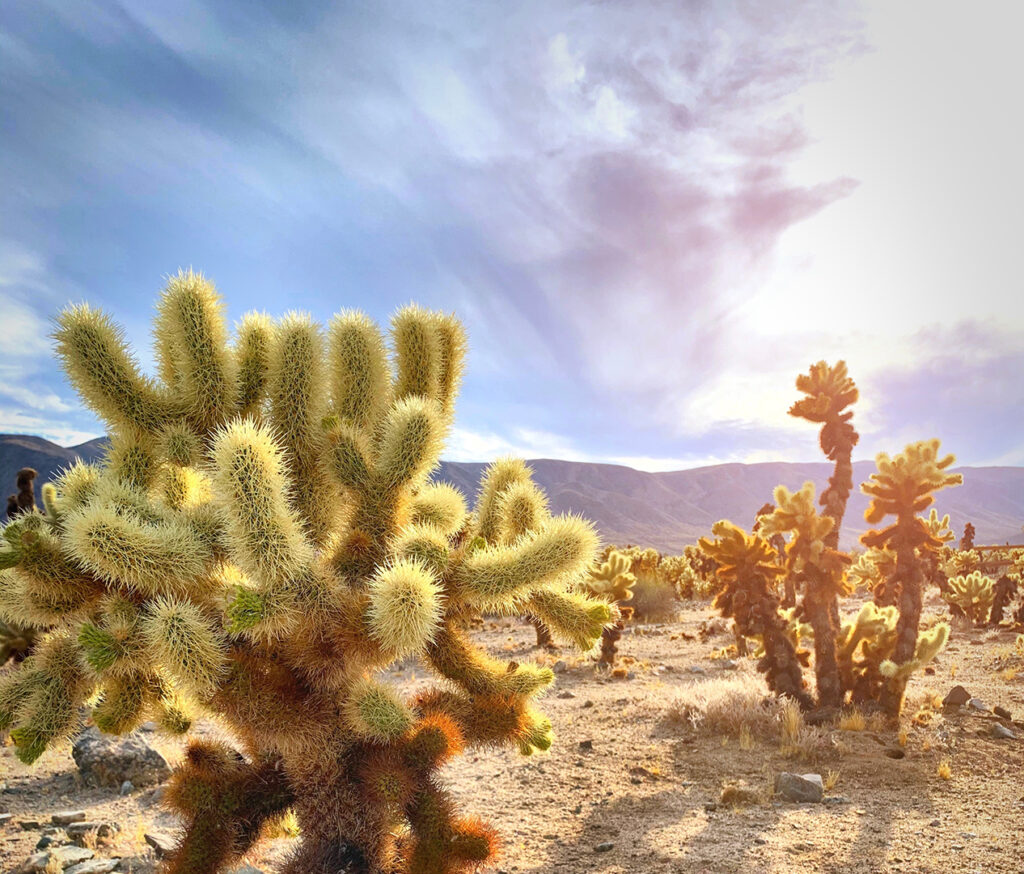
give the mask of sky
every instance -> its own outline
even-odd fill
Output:
[[[667,470],[727,462],[820,460],[815,426],[788,416],[796,375],[818,359],[845,359],[861,390],[858,459],[934,436],[965,465],[1024,465],[1024,245],[1024,170],[1019,156],[1024,60],[1017,44],[1024,8],[1013,3],[882,0],[878,2],[533,2],[265,2],[254,0],[185,0],[163,3],[8,0],[0,17],[0,345],[0,431],[38,434],[68,446],[103,433],[66,382],[51,351],[52,317],[70,301],[85,300],[110,312],[124,327],[144,367],[153,369],[149,320],[165,276],[192,266],[214,281],[234,322],[247,310],[307,310],[323,322],[341,308],[359,308],[382,322],[407,301],[458,313],[470,334],[468,370],[446,458],[481,461],[510,453]]]

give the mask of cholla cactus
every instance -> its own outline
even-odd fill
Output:
[[[978,624],[985,622],[989,615],[995,599],[994,581],[977,570],[969,574],[950,578],[948,582],[948,590],[943,596],[954,614],[965,617],[973,623]]]
[[[888,516],[895,516],[895,521],[883,529],[870,531],[862,536],[861,541],[866,547],[886,547],[896,552],[897,562],[894,580],[898,593],[899,618],[896,629],[896,641],[890,660],[895,666],[882,693],[883,706],[891,717],[896,718],[901,710],[907,675],[904,668],[917,660],[918,630],[921,615],[923,586],[927,564],[922,557],[929,551],[941,549],[942,543],[917,514],[930,506],[935,491],[963,482],[962,476],[946,472],[955,460],[951,454],[940,459],[938,439],[908,445],[903,453],[891,458],[883,452],[876,459],[878,470],[861,489],[872,498],[864,517],[869,524],[877,524]]]
[[[969,550],[973,549],[974,543],[974,539],[976,535],[976,530],[972,523],[968,522],[964,525],[964,530],[959,545],[959,550]]]
[[[1019,588],[1019,582],[1007,573],[1000,576],[993,588],[993,599],[988,621],[988,625],[997,626],[1003,621],[1005,612],[1010,605]]]
[[[245,316],[231,346],[220,300],[209,283],[191,272],[172,277],[159,305],[155,331],[160,382],[142,376],[111,320],[87,306],[71,307],[58,320],[58,351],[75,387],[111,427],[111,449],[103,466],[75,465],[44,491],[45,514],[26,514],[5,530],[0,616],[50,628],[33,656],[0,683],[0,730],[10,727],[17,753],[27,763],[76,730],[81,705],[94,701],[93,718],[103,731],[128,732],[147,718],[174,732],[187,731],[194,710],[221,718],[243,746],[241,754],[221,743],[193,742],[166,795],[186,823],[183,840],[166,867],[170,874],[214,874],[235,863],[258,838],[262,827],[293,806],[305,839],[284,874],[325,874],[344,871],[432,874],[470,870],[492,858],[497,837],[488,825],[460,815],[438,779],[438,767],[466,746],[509,744],[526,754],[551,745],[551,727],[532,702],[554,680],[550,670],[492,659],[476,648],[461,627],[476,611],[530,612],[567,640],[589,648],[612,617],[608,605],[571,590],[592,562],[597,542],[591,526],[578,518],[521,513],[530,478],[507,460],[489,469],[473,516],[458,491],[428,482],[453,415],[465,342],[455,319],[410,306],[392,318],[390,355],[378,327],[360,313],[342,312],[325,331],[303,314]],[[380,677],[382,668],[416,655],[447,683],[406,701]]]
[[[767,537],[790,533],[791,538],[786,548],[786,575],[799,583],[803,583],[804,595],[799,609],[814,630],[816,680],[819,704],[824,707],[839,707],[843,695],[836,658],[836,636],[838,632],[832,613],[833,607],[838,615],[838,596],[845,593],[843,575],[850,558],[830,545],[835,525],[833,517],[818,514],[815,507],[815,487],[810,481],[797,492],[791,492],[783,486],[776,487],[774,495],[777,506],[772,513],[761,517],[761,533]]]
[[[792,638],[788,621],[781,615],[779,600],[775,590],[777,578],[787,572],[776,560],[776,553],[759,534],[750,535],[724,519],[712,527],[713,540],[704,537],[699,541],[701,549],[718,563],[717,574],[723,586],[713,603],[723,616],[733,618],[741,635],[760,639],[764,654],[757,667],[765,674],[770,689],[775,693],[793,698],[806,708],[813,706],[813,700],[806,690],[802,675],[802,661]]]
[[[811,366],[809,372],[797,377],[796,388],[808,396],[793,404],[789,411],[791,415],[821,424],[820,445],[826,457],[835,462],[835,469],[820,500],[825,515],[835,523],[827,538],[827,545],[834,550],[838,547],[840,531],[847,502],[853,486],[852,450],[860,438],[850,422],[853,413],[845,408],[858,401],[859,391],[849,375],[845,361],[840,360],[833,366],[821,361]]]
[[[602,634],[602,641],[599,665],[603,667],[610,667],[614,664],[617,651],[617,643],[621,639],[624,620],[630,617],[632,610],[626,604],[633,596],[633,588],[636,583],[636,576],[629,570],[631,563],[628,557],[613,549],[601,564],[591,569],[582,584],[583,589],[592,596],[606,602],[615,608],[619,616],[614,625],[606,626]]]
[[[16,486],[18,490],[17,494],[8,497],[6,512],[9,521],[22,513],[31,512],[36,509],[34,486],[34,481],[37,475],[37,470],[27,467],[19,470],[16,476]]]

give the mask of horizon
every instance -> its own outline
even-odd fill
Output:
[[[141,3],[39,3],[14,6],[0,26],[5,58],[0,93],[9,138],[0,165],[12,223],[0,235],[0,301],[9,331],[0,373],[0,429],[76,444],[102,433],[53,362],[49,321],[67,302],[86,300],[113,315],[152,374],[149,322],[161,277],[194,265],[218,285],[233,321],[249,309],[307,309],[322,321],[341,307],[357,307],[381,322],[408,299],[459,314],[470,335],[467,376],[445,455],[454,460],[545,456],[660,471],[818,456],[816,429],[787,415],[797,375],[818,359],[845,359],[862,393],[854,415],[866,459],[936,435],[962,466],[1023,465],[1024,315],[1013,229],[1020,225],[1024,189],[1010,107],[1023,68],[1012,41],[1024,12],[983,4],[966,17],[954,4],[809,3],[750,8],[526,3],[512,11],[473,4],[398,4],[385,12],[192,0],[172,13]]]

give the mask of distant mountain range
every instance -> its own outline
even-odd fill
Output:
[[[606,542],[652,546],[664,552],[676,552],[708,532],[715,521],[726,518],[749,527],[758,508],[772,497],[773,488],[780,483],[794,490],[810,479],[821,492],[833,468],[828,463],[793,463],[725,464],[672,472],[649,473],[618,465],[540,459],[530,461],[537,482],[549,495],[553,511],[578,513],[594,521]],[[964,485],[938,492],[936,505],[940,514],[948,513],[958,538],[968,520],[976,526],[978,544],[1024,543],[1024,467],[967,467],[958,469],[964,474]],[[38,471],[37,488],[78,457],[88,462],[101,457],[106,442],[101,438],[66,449],[34,435],[0,435],[0,497],[4,487],[13,494],[16,470],[29,465]],[[451,482],[469,496],[475,494],[485,463],[442,462],[434,478]],[[868,499],[855,488],[843,527],[842,544],[852,546],[865,527],[863,515]],[[854,463],[854,483],[864,482],[875,469],[872,461]]]

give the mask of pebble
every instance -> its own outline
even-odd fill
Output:
[[[579,741],[579,749],[582,751],[588,751],[588,752],[593,750],[593,741],[589,739]]]
[[[691,665],[689,668],[690,673],[698,675],[706,675],[707,672],[705,668],[699,665]]]
[[[116,859],[96,860],[88,861],[78,864],[66,869],[64,874],[108,874],[116,869],[121,859]]]
[[[960,685],[955,685],[949,692],[943,700],[944,707],[959,707],[965,705],[971,700],[971,696],[964,686]]]
[[[739,664],[736,660],[732,659],[725,659],[720,662],[722,668],[728,670],[736,670]]]
[[[1012,719],[1012,715],[1009,710],[1001,706],[996,706],[993,710],[994,714],[998,717],[1009,720]]]
[[[11,820],[13,815],[9,813],[0,813],[0,825],[5,825]]]
[[[823,799],[823,803],[831,805],[844,805],[849,804],[852,802],[848,797],[841,795],[835,796],[828,796]]]
[[[991,708],[980,699],[973,696],[968,702],[967,706],[971,709],[978,712],[990,712]]]
[[[54,825],[62,826],[77,822],[86,820],[87,818],[85,811],[63,811],[52,814],[51,821]]]
[[[570,690],[564,690],[558,693],[557,698],[562,699],[571,699],[577,697]]]
[[[119,792],[119,796],[128,796],[133,792],[135,788],[133,783],[129,780],[125,780],[121,785]]]
[[[991,730],[992,735],[997,738],[1004,739],[1016,739],[1016,734],[1011,729],[999,723],[994,723]]]
[[[614,843],[610,842],[603,842],[595,846],[594,850],[598,853],[603,853],[611,851],[615,847]]]
[[[552,671],[556,674],[561,674],[567,672],[568,668],[567,664],[564,660],[560,659],[554,663],[552,667]]]

